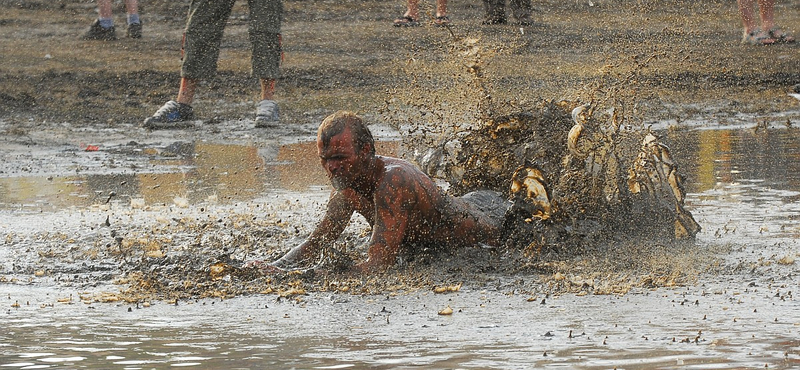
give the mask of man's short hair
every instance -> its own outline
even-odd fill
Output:
[[[324,146],[329,146],[331,138],[344,132],[345,128],[350,128],[353,135],[353,140],[355,148],[359,151],[363,149],[366,145],[370,145],[370,154],[375,155],[374,139],[370,131],[359,116],[354,113],[347,111],[337,111],[324,119],[320,125],[317,136],[322,142]]]

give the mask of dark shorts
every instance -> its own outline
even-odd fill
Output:
[[[511,202],[504,197],[501,193],[489,190],[481,190],[468,193],[460,197],[474,210],[481,213],[496,227],[500,228],[503,224],[504,219],[507,209],[511,206]]]

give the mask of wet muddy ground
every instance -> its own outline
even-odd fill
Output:
[[[196,366],[210,368],[308,367],[325,368],[498,368],[543,367],[602,368],[789,368],[800,364],[797,268],[800,171],[797,165],[800,104],[786,95],[799,81],[797,45],[758,48],[739,46],[738,19],[730,3],[538,2],[534,27],[479,26],[480,4],[452,4],[455,39],[444,28],[392,29],[388,23],[403,10],[401,4],[378,2],[288,2],[284,36],[286,59],[278,94],[287,127],[269,131],[253,130],[251,117],[256,84],[247,74],[246,24],[240,7],[229,22],[219,77],[205,84],[197,98],[195,130],[148,132],[137,124],[176,92],[180,35],[186,3],[144,3],[145,39],[98,43],[77,40],[94,15],[88,2],[1,2],[0,115],[0,298],[3,302],[0,365],[11,368]],[[498,111],[515,109],[538,99],[590,100],[604,86],[625,86],[616,96],[630,106],[631,117],[657,128],[686,175],[687,206],[704,229],[693,242],[676,244],[648,241],[591,246],[580,253],[545,253],[533,259],[475,248],[430,256],[375,278],[354,279],[325,274],[272,277],[240,277],[216,263],[278,256],[308,234],[323,211],[328,189],[310,142],[320,118],[337,109],[355,110],[374,123],[382,154],[408,155],[397,126],[407,121],[430,122],[419,111],[455,125],[474,112],[481,90],[490,91]],[[796,31],[800,7],[795,3],[777,5],[779,22]],[[354,249],[365,240],[366,223],[356,219],[341,244]],[[478,59],[484,75],[481,86],[460,67]],[[464,38],[474,40],[480,58],[459,53]],[[620,84],[632,70],[638,77]],[[452,315],[437,314],[450,306]]]
[[[251,241],[250,256],[291,247],[305,235],[322,212],[327,191],[309,143],[301,141],[262,150],[263,157],[249,156],[254,146],[229,144],[226,151],[247,167],[263,168],[260,181],[253,181],[251,172],[227,172],[225,177],[200,176],[219,164],[190,160],[135,160],[150,164],[152,172],[142,176],[88,173],[71,176],[22,176],[3,178],[3,188],[17,191],[4,194],[1,224],[6,240],[3,250],[3,319],[8,325],[0,351],[3,364],[14,367],[65,366],[146,368],[168,366],[255,368],[265,365],[334,368],[358,367],[513,368],[528,366],[590,368],[790,368],[800,362],[800,346],[796,334],[800,320],[797,308],[797,225],[799,172],[795,167],[798,133],[794,129],[776,128],[768,130],[674,130],[666,134],[686,172],[691,210],[704,229],[692,244],[615,246],[600,253],[549,255],[534,268],[511,271],[476,270],[476,266],[507,266],[492,255],[473,251],[446,257],[465,262],[461,269],[436,274],[436,269],[453,268],[455,261],[434,261],[383,276],[382,284],[349,281],[321,286],[302,279],[303,293],[272,285],[274,290],[232,297],[161,299],[144,296],[127,302],[121,268],[145,259],[146,247],[133,256],[121,256],[103,248],[113,243],[112,230],[126,237],[157,238],[167,256],[194,249],[207,255],[196,258],[198,265],[227,248],[240,250]],[[184,219],[198,219],[222,225],[201,232],[181,225]],[[300,182],[285,172],[308,168],[310,177]],[[349,238],[352,244],[366,225],[356,222]],[[89,162],[102,152],[75,152]],[[389,153],[394,149],[391,139],[381,146]],[[438,294],[433,291],[443,287],[456,291]],[[250,286],[261,287],[264,281],[252,280]],[[450,306],[453,315],[437,314]],[[198,159],[205,146],[195,145]],[[178,188],[155,185],[177,182]],[[117,193],[107,203],[110,187]]]

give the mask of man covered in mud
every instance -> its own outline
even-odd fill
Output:
[[[332,244],[344,231],[355,211],[363,215],[372,227],[372,233],[368,245],[368,259],[353,266],[356,271],[366,273],[382,271],[394,265],[401,252],[413,252],[413,246],[425,245],[451,247],[473,245],[480,243],[494,244],[499,236],[503,217],[494,217],[480,210],[481,205],[487,207],[487,196],[466,196],[458,198],[447,195],[423,172],[406,160],[376,155],[372,134],[359,116],[342,110],[325,118],[319,127],[316,141],[319,158],[333,186],[325,215],[316,228],[304,242],[273,263],[256,262],[251,264],[267,271],[279,271],[318,258],[323,249]],[[488,201],[496,207],[505,201],[498,196]]]

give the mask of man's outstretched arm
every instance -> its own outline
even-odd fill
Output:
[[[317,257],[324,246],[335,241],[341,234],[347,226],[354,211],[354,208],[346,195],[339,191],[334,191],[329,200],[326,212],[322,219],[315,229],[304,242],[292,249],[279,259],[268,265],[280,269],[290,268],[300,263]]]

